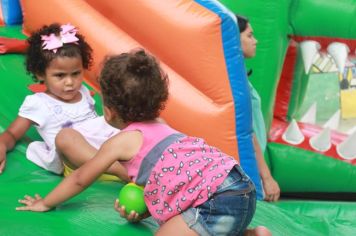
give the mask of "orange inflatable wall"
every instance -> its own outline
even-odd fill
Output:
[[[105,55],[124,52],[139,47],[145,48],[157,57],[165,71],[169,74],[170,82],[170,98],[162,116],[169,124],[187,134],[204,137],[208,142],[217,146],[227,153],[238,159],[237,141],[235,133],[234,107],[225,65],[221,40],[220,18],[193,1],[185,0],[169,0],[161,1],[159,5],[153,0],[121,0],[119,5],[116,1],[104,0],[78,0],[74,1],[52,0],[37,0],[35,5],[32,0],[21,0],[24,19],[24,33],[28,34],[41,26],[55,22],[62,23],[71,23],[77,26],[94,50],[94,65],[87,75],[87,82],[98,90],[96,79],[100,63]]]

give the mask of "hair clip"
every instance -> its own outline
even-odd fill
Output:
[[[70,24],[65,24],[67,25],[62,25],[61,28],[60,34],[61,35],[57,36],[53,33],[49,35],[41,35],[41,39],[43,42],[42,46],[44,50],[52,50],[55,54],[57,50],[57,49],[62,47],[64,44],[71,43],[75,43],[80,40],[79,39],[79,38],[75,36],[78,31],[74,26]]]

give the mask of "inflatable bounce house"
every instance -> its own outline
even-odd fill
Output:
[[[354,235],[356,231],[356,148],[356,55],[356,0],[261,0],[251,1],[229,0],[167,0],[158,2],[153,0],[99,0],[36,0],[0,0],[0,36],[24,39],[34,30],[45,24],[56,22],[64,24],[69,22],[79,28],[94,50],[94,66],[86,74],[85,84],[96,92],[97,110],[101,113],[100,91],[96,80],[100,64],[105,55],[122,53],[138,47],[144,48],[157,57],[170,79],[170,99],[161,117],[175,128],[189,134],[203,137],[209,142],[236,158],[254,181],[260,197],[262,191],[252,144],[251,103],[245,68],[253,69],[251,81],[261,96],[264,117],[269,135],[269,141],[265,156],[274,177],[281,186],[282,199],[274,204],[258,200],[256,213],[250,226],[266,225],[274,235]],[[153,235],[158,226],[150,219],[146,219],[137,224],[129,224],[113,210],[113,203],[124,183],[114,182],[97,182],[81,194],[47,213],[19,212],[14,210],[23,194],[46,194],[61,181],[63,177],[52,174],[27,161],[25,154],[28,143],[39,138],[35,130],[30,130],[27,134],[8,155],[6,170],[0,176],[0,235]],[[16,116],[24,97],[30,93],[31,77],[25,73],[23,54],[5,54],[0,56],[0,131],[4,130]],[[245,62],[240,48],[239,33],[233,13],[249,17],[258,42],[256,57]]]

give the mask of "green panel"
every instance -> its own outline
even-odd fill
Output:
[[[251,226],[263,225],[268,227],[271,231],[273,236],[287,236],[291,235],[302,236],[324,236],[328,235],[332,236],[355,235],[356,229],[355,215],[356,209],[356,202],[341,202],[319,201],[307,201],[286,200],[275,203],[270,203],[259,201],[257,205],[257,210]]]
[[[21,33],[22,27],[23,26],[17,25],[17,26],[13,26],[1,27],[0,25],[0,36],[5,37],[12,37],[21,39],[25,39],[27,37]]]
[[[281,201],[274,204],[279,207],[279,208],[294,214],[298,214],[311,217],[315,217],[327,219],[330,222],[337,220],[341,222],[342,221],[347,221],[351,219],[355,216],[356,208],[356,202],[347,202],[335,201],[333,205],[328,201],[315,201],[293,200],[287,200],[285,201]]]
[[[339,160],[306,150],[277,143],[268,143],[268,151],[272,158],[271,159],[273,170],[272,174],[281,187],[282,192],[324,192],[328,193],[339,192],[356,192],[356,166],[350,164]]]
[[[263,225],[269,228],[273,236],[298,235],[306,235],[319,236],[326,235],[324,229],[320,226],[322,222],[321,218],[316,218],[306,217],[302,215],[298,215],[279,208],[279,207],[274,204],[259,201],[257,205],[257,211],[253,220],[252,225],[253,226]]]
[[[291,23],[294,29],[295,35],[304,36],[319,36],[334,37],[355,39],[356,35],[355,18],[356,20],[356,0],[295,0],[293,3],[294,7],[291,12]]]

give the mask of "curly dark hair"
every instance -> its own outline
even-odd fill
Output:
[[[105,59],[103,68],[100,75],[99,80],[105,106],[111,108],[117,112],[125,123],[130,122],[148,121],[157,118],[163,109],[168,98],[168,78],[167,74],[163,72],[155,58],[147,53],[142,49],[138,49],[130,52],[108,57]]]
[[[85,69],[89,69],[92,63],[92,50],[88,43],[85,41],[84,36],[77,33],[75,37],[78,37],[79,41],[75,43],[68,43],[63,45],[63,47],[59,48],[56,53],[50,50],[44,50],[42,45],[44,41],[40,40],[42,35],[49,35],[53,33],[56,35],[59,35],[61,30],[60,26],[57,22],[48,26],[46,25],[37,31],[31,34],[31,35],[27,40],[29,46],[27,50],[26,55],[25,65],[28,73],[32,75],[34,81],[38,81],[35,75],[44,75],[47,68],[52,60],[57,57],[80,57],[82,60],[84,70]]]

